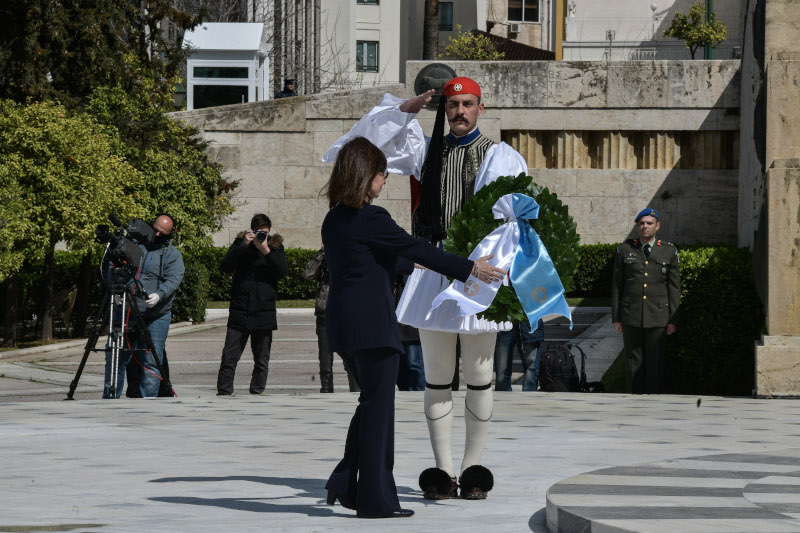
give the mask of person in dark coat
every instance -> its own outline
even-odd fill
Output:
[[[228,324],[225,345],[223,349],[217,383],[218,395],[231,395],[234,390],[234,379],[236,366],[250,337],[254,360],[254,367],[249,389],[251,394],[262,394],[266,385],[273,330],[277,329],[276,312],[277,282],[288,274],[288,264],[280,234],[270,236],[271,224],[270,218],[263,214],[256,214],[251,221],[251,228],[237,237],[222,260],[221,269],[227,273],[233,273]]]
[[[320,375],[321,393],[334,393],[333,372],[333,360],[334,354],[328,349],[325,317],[325,313],[330,283],[325,257],[324,249],[319,249],[307,264],[302,275],[307,280],[317,282],[317,291],[315,297],[315,304],[316,332],[318,343],[318,355],[320,367]],[[348,381],[350,392],[359,392],[358,386],[349,371],[347,371]]]
[[[357,516],[367,518],[402,517],[413,515],[413,511],[401,509],[393,476],[395,387],[400,355],[403,350],[396,318],[393,288],[398,269],[410,272],[414,263],[460,280],[467,280],[471,274],[488,283],[506,274],[487,262],[491,255],[475,261],[445,253],[421,239],[414,238],[396,224],[384,208],[372,205],[372,201],[379,196],[385,182],[387,162],[381,150],[363,137],[356,137],[345,144],[338,153],[327,187],[327,194],[331,208],[323,223],[322,236],[331,283],[326,312],[329,349],[339,354],[361,388],[358,406],[348,429],[344,455],[327,482],[328,503],[333,504],[338,499],[343,506],[357,511]]]

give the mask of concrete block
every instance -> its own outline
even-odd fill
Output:
[[[644,130],[663,129],[662,121],[663,115],[662,110],[648,109],[564,109],[564,130],[595,131],[636,130]]]
[[[241,167],[242,151],[239,146],[227,145],[212,145],[207,147],[206,153],[211,161],[224,165],[226,170],[235,171],[239,170]]]
[[[739,92],[738,78],[734,78],[739,69],[738,61],[690,61],[670,61],[668,70],[669,76],[669,94],[668,107],[679,108],[683,107],[700,108],[719,108],[726,107],[725,97],[726,93]],[[730,95],[727,99],[732,102]]]
[[[468,68],[481,86],[486,105],[492,107],[518,107],[525,108],[548,107],[549,80],[548,75],[548,62],[540,61],[534,61],[518,64],[514,62],[482,62]]]
[[[767,247],[767,278],[769,282],[769,292],[766,298],[767,320],[767,330],[770,335],[800,335],[800,256],[797,252],[797,244],[800,240],[800,168],[770,168],[767,173],[767,222],[770,229]],[[778,232],[771,230],[779,228]]]
[[[327,152],[337,139],[338,139],[342,136],[342,132],[313,132],[313,162],[316,164],[321,164],[323,155]]]
[[[280,164],[289,165],[314,166],[317,162],[321,163],[320,158],[314,158],[314,133],[299,133],[297,134],[284,134],[280,136]]]
[[[766,161],[769,166],[773,160],[797,157],[800,135],[800,121],[797,116],[800,105],[800,93],[797,89],[800,84],[800,61],[773,61],[768,64],[767,83],[767,128],[766,137],[769,141],[767,145]]]
[[[531,175],[534,183],[546,187],[560,198],[568,197],[585,196],[578,191],[577,183],[580,170],[576,169],[553,169],[529,168],[529,175]]]
[[[308,229],[320,227],[322,221],[316,208],[318,204],[325,203],[325,209],[327,213],[327,201],[320,199],[309,199],[290,199],[276,200],[270,203],[270,211],[269,215],[271,219],[279,221],[291,227],[304,228]]]
[[[279,199],[284,197],[284,179],[289,179],[288,175],[295,167],[279,167],[268,165],[252,165],[242,167],[240,190],[242,195],[248,197],[271,198],[275,198]],[[300,168],[300,173],[302,176],[302,168]]]
[[[321,247],[322,243],[321,239],[320,228],[303,228],[291,226],[286,226],[282,231],[285,239],[284,246],[295,248],[303,248],[317,250]]]
[[[668,62],[662,61],[653,61],[651,62],[620,62],[608,63],[607,96],[607,106],[611,108],[629,108],[633,107],[652,108],[663,108],[668,107],[668,93],[669,87]]]
[[[407,176],[392,174],[388,179],[383,189],[382,198],[390,200],[410,200],[411,195],[410,178]]]
[[[373,107],[379,104],[385,92],[396,93],[395,88],[372,88],[365,90],[359,90],[323,95],[307,102],[305,109],[305,119],[326,119],[330,120],[349,119],[358,120]]]
[[[547,107],[600,107],[605,105],[608,73],[606,63],[596,62],[554,62],[547,62],[548,69],[547,102]]]
[[[622,170],[608,170],[584,169],[576,171],[577,177],[577,190],[576,195],[583,195],[597,197],[620,197],[624,196],[624,179]]]
[[[559,109],[501,109],[499,115],[502,130],[561,130],[565,129],[565,117],[566,111]]]
[[[761,340],[755,344],[755,392],[758,397],[800,396],[800,336],[762,336]]]
[[[204,134],[205,140],[215,145],[239,145],[241,142],[241,138],[242,134],[239,132],[209,131]]]
[[[341,136],[345,131],[342,120],[307,120],[307,132],[338,132]]]
[[[657,196],[661,190],[667,175],[668,171],[623,170],[622,173],[624,183],[623,185],[628,197],[640,199],[640,198],[646,198],[645,204],[651,199]],[[637,213],[648,205],[642,205],[634,214]]]
[[[242,133],[242,165],[275,165],[280,163],[280,155],[281,135],[276,133],[253,133]]]
[[[502,125],[500,119],[484,119],[482,116],[478,124],[481,132],[483,135],[497,142],[501,140],[502,136],[501,129]]]
[[[284,198],[301,199],[301,198],[316,199],[320,198],[321,191],[327,182],[330,176],[330,169],[327,167],[309,167],[290,166],[286,167],[274,167],[285,170],[284,181]]]
[[[305,131],[305,98],[293,98],[211,108],[202,111],[206,111],[203,127],[205,131],[262,131],[267,132],[290,131]]]
[[[711,170],[697,172],[697,179],[698,183],[697,190],[697,195],[701,197],[713,197],[736,198],[738,194],[739,181],[738,170]]]
[[[270,200],[262,197],[250,197],[242,195],[238,195],[233,199],[236,206],[235,212],[228,218],[224,227],[229,229],[234,232],[234,235],[239,232],[249,228],[251,218],[258,213],[265,213],[272,218]]]

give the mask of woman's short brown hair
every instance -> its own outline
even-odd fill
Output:
[[[336,159],[329,181],[324,190],[329,200],[329,204],[331,208],[337,204],[343,204],[357,209],[363,207],[365,200],[373,179],[377,173],[386,172],[387,160],[382,151],[364,137],[355,137],[342,146]]]

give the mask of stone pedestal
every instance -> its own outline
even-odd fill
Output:
[[[757,396],[765,397],[786,396],[800,396],[800,254],[797,247],[800,242],[800,159],[775,160],[767,175],[768,229],[767,264],[768,292],[766,296],[766,322],[768,334],[756,343],[755,364],[755,391]]]
[[[760,397],[800,397],[800,336],[770,336],[764,335],[756,344],[755,373],[755,385],[756,395]]]

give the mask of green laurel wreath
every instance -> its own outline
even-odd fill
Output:
[[[483,187],[474,195],[466,201],[462,210],[453,216],[443,246],[446,252],[468,257],[481,241],[505,221],[493,217],[492,208],[499,198],[509,193],[521,193],[534,198],[540,207],[538,220],[531,221],[534,229],[539,235],[553,262],[565,289],[570,290],[574,273],[578,263],[580,238],[577,232],[577,225],[569,214],[568,209],[557,197],[546,188],[533,183],[533,178],[522,173],[518,177],[504,176]],[[513,287],[502,285],[489,309],[477,315],[478,317],[497,322],[508,321],[520,323],[525,322],[527,318]]]

